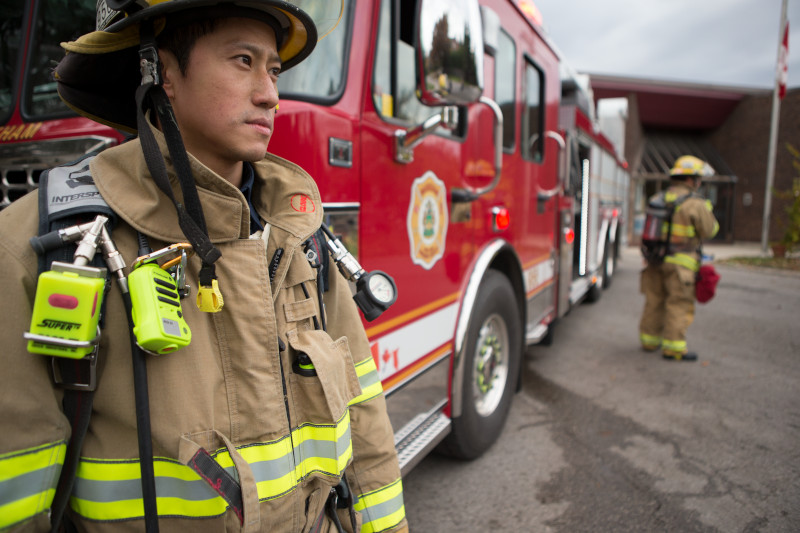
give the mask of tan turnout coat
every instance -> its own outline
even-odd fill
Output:
[[[185,464],[198,448],[229,453],[243,488],[244,528],[231,510],[205,519],[161,518],[161,530],[305,532],[320,515],[331,488],[339,481],[338,473],[312,467],[299,473],[298,486],[260,501],[252,470],[242,457],[261,443],[279,443],[289,439],[290,428],[342,428],[349,412],[350,437],[338,435],[336,455],[352,459],[346,473],[354,493],[365,494],[395,482],[400,477],[383,393],[348,407],[350,401],[362,394],[355,366],[372,355],[348,285],[331,261],[329,292],[324,293],[328,333],[315,329],[312,316],[319,316],[315,276],[301,245],[322,223],[322,204],[315,182],[297,166],[272,155],[257,164],[252,204],[270,227],[268,242],[250,238],[249,207],[239,190],[191,157],[191,162],[211,240],[223,254],[215,266],[225,307],[217,314],[200,312],[194,304],[200,260],[190,257],[187,280],[192,292],[181,304],[193,336],[190,346],[170,354],[146,358],[154,454],[166,462]],[[48,357],[28,353],[22,334],[29,329],[37,276],[37,258],[27,240],[38,232],[37,196],[34,192],[0,213],[0,255],[4,316],[1,338],[3,371],[0,375],[0,455],[67,438],[71,428],[60,408],[62,392],[53,386]],[[175,208],[150,177],[137,139],[99,154],[90,167],[100,194],[121,219],[111,235],[129,266],[137,256],[136,229],[148,237],[153,250],[185,239],[178,225]],[[81,456],[88,458],[129,460],[138,458],[129,332],[119,288],[114,284],[107,300],[92,418]],[[143,520],[114,522],[86,521],[70,512],[82,530],[121,531],[127,526],[142,530]],[[292,373],[292,361],[298,351],[309,353],[319,376],[310,378]],[[268,266],[277,248],[285,250],[271,283]],[[44,512],[24,529],[46,529],[49,521]],[[180,191],[167,158],[173,187],[180,198]],[[279,336],[288,348],[279,352]],[[299,446],[299,434],[292,437],[293,446]],[[311,292],[306,298],[301,283]]]

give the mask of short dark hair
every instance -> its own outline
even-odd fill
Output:
[[[218,26],[220,20],[239,17],[256,19],[270,26],[274,33],[278,50],[282,47],[288,36],[288,30],[282,27],[273,15],[257,9],[230,5],[219,5],[201,9],[183,11],[167,17],[165,28],[157,38],[157,44],[159,48],[170,52],[176,57],[181,73],[185,76],[191,52],[198,39],[213,32]]]
[[[181,74],[185,76],[191,52],[198,39],[213,32],[216,28],[220,19],[210,19],[194,20],[184,24],[180,16],[168,19],[165,29],[157,38],[157,44],[159,49],[168,51],[176,57]]]

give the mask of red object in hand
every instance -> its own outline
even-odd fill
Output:
[[[696,298],[698,302],[705,303],[711,300],[715,294],[717,284],[721,278],[712,265],[702,265],[699,270],[697,276],[695,288]]]

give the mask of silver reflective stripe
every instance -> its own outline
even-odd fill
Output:
[[[350,431],[349,427],[342,436],[335,442],[324,440],[305,440],[294,448],[294,455],[296,464],[300,464],[304,460],[308,459],[321,458],[337,460],[347,447],[350,441]],[[330,472],[336,476],[340,472]]]
[[[0,505],[4,505],[11,502],[39,494],[50,489],[54,489],[56,485],[61,468],[61,464],[52,464],[40,469],[18,475],[6,480],[0,482]]]
[[[403,494],[401,492],[388,501],[366,507],[364,510],[368,517],[370,522],[376,521],[389,516],[403,508],[404,504]]]
[[[108,503],[123,500],[142,499],[142,487],[140,478],[121,480],[95,480],[76,478],[72,496],[84,500],[100,503]],[[159,498],[163,497],[176,498],[189,501],[202,501],[217,498],[217,494],[203,479],[187,480],[163,476],[156,476],[156,491]]]

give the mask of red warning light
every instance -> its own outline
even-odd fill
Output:
[[[510,225],[510,213],[508,209],[504,207],[494,207],[492,210],[493,227],[495,231],[503,231],[507,229]]]
[[[565,242],[568,244],[572,244],[574,241],[575,236],[574,231],[573,229],[569,228],[568,228],[564,230],[565,236]]]

